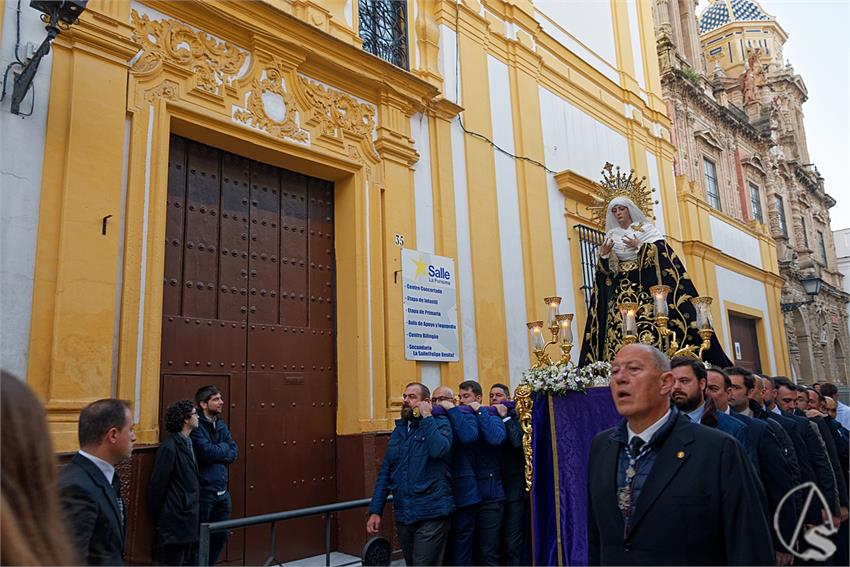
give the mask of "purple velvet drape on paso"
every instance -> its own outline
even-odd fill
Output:
[[[554,429],[550,415],[549,400],[545,395],[535,394],[533,412],[534,482],[532,492],[534,532],[534,565],[586,565],[588,560],[587,539],[587,503],[586,498],[587,466],[591,442],[598,432],[614,426],[620,418],[615,409],[609,387],[589,388],[586,393],[571,392],[564,396],[553,396]],[[553,433],[557,457],[557,480],[554,466]],[[558,529],[561,537],[561,558],[558,554]],[[560,514],[560,527],[556,520]]]

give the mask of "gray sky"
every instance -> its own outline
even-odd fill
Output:
[[[825,179],[826,190],[838,203],[830,210],[831,228],[836,230],[850,227],[850,0],[760,0],[760,4],[767,13],[774,16],[789,36],[783,50],[784,55],[805,82],[809,96],[808,101],[803,105],[804,119],[810,158]],[[699,0],[698,15],[710,3],[706,0]]]

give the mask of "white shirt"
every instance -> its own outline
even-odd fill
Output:
[[[774,406],[770,411],[776,414],[781,415],[782,415],[782,413],[778,406],[779,405],[774,405]]]
[[[747,408],[737,413],[739,413],[746,416],[751,417],[753,416],[753,412],[748,406]]]
[[[836,419],[844,428],[850,429],[850,407],[840,401],[836,400]]]
[[[652,437],[664,424],[670,415],[671,411],[669,408],[668,411],[657,421],[640,433],[635,433],[627,423],[628,442],[630,444],[633,437],[638,436],[646,443],[650,441]]]
[[[722,412],[728,415],[732,414],[731,413],[730,410],[730,406],[729,408],[728,404],[724,411]]]
[[[111,486],[114,477],[115,469],[113,465],[97,457],[82,450],[79,450],[78,453],[92,462],[101,470]]]

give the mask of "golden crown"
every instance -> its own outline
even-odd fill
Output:
[[[606,217],[610,201],[617,197],[628,197],[642,211],[647,218],[655,220],[653,205],[659,202],[652,199],[652,194],[655,190],[645,185],[646,177],[637,178],[633,169],[627,174],[622,173],[619,166],[615,166],[607,161],[602,171],[603,179],[597,184],[597,194],[593,196],[594,203],[588,207],[593,222],[600,226],[605,226]]]

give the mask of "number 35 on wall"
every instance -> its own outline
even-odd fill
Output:
[[[405,242],[404,235],[400,234],[395,234],[394,239],[395,244],[400,247],[403,247]]]

